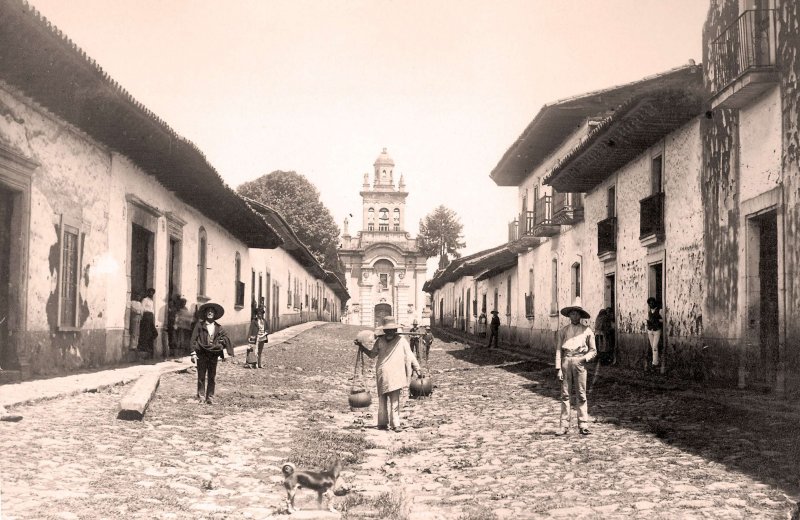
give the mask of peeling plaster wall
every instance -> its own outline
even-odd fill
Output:
[[[63,124],[12,89],[0,83],[0,140],[23,156],[39,163],[32,176],[26,302],[27,330],[19,331],[17,353],[23,372],[52,372],[82,366],[97,366],[105,361],[107,305],[106,298],[106,279],[96,275],[96,262],[108,250],[107,227],[109,207],[106,189],[110,174],[111,157],[108,151],[68,125]],[[81,330],[76,332],[57,331],[57,290],[60,253],[58,233],[62,215],[79,222],[85,237],[81,247],[82,261],[80,268],[78,319]]]
[[[163,216],[156,218],[153,286],[155,290],[156,324],[160,331],[155,348],[157,354],[165,352],[166,335],[162,328],[166,317],[168,236],[165,213],[171,212],[187,223],[183,229],[180,292],[187,298],[190,308],[197,304],[198,229],[203,225],[208,235],[208,296],[225,307],[226,313],[221,322],[230,330],[235,341],[244,341],[250,317],[249,300],[242,309],[235,309],[235,253],[240,251],[242,262],[242,280],[249,287],[250,262],[248,248],[220,226],[185,204],[126,158],[111,152],[12,89],[0,84],[0,142],[39,164],[32,177],[28,254],[28,276],[25,296],[27,321],[24,331],[19,331],[18,357],[23,372],[31,374],[63,373],[82,368],[104,366],[138,359],[125,342],[129,288],[129,206],[125,195],[133,194]],[[80,330],[59,332],[57,325],[57,293],[60,247],[58,235],[61,215],[79,221],[84,235],[79,293]]]
[[[784,223],[784,268],[785,286],[786,360],[789,378],[796,382],[800,379],[800,274],[798,270],[800,263],[800,93],[797,86],[800,75],[800,4],[788,0],[779,2],[778,15],[778,59],[780,80],[782,124],[782,150],[781,161],[783,173],[785,214]]]
[[[700,192],[701,151],[700,142],[700,122],[693,120],[665,137],[662,141],[643,153],[586,196],[586,223],[592,223],[590,232],[595,239],[591,246],[592,258],[596,259],[596,222],[606,217],[605,208],[608,187],[615,183],[617,218],[617,258],[593,272],[601,284],[604,272],[615,272],[616,288],[618,361],[625,365],[641,368],[647,361],[648,344],[645,325],[650,282],[650,263],[662,262],[664,280],[665,356],[671,370],[680,372],[684,366],[691,366],[703,333],[703,266],[705,261],[702,244],[703,210]],[[665,196],[665,235],[663,243],[645,247],[640,243],[640,201],[652,194],[651,179],[651,157],[663,152],[663,188]]]
[[[701,132],[703,147],[703,175],[701,191],[705,216],[704,235],[706,294],[705,327],[709,335],[721,338],[732,338],[738,335],[736,326],[739,318],[738,298],[739,206],[740,187],[736,168],[738,163],[737,150],[739,118],[738,111],[731,109],[716,109],[706,118],[702,119]],[[704,81],[710,92],[719,87],[716,81],[718,75],[710,58],[714,38],[735,21],[738,14],[738,0],[722,0],[711,4],[703,30],[703,49]]]

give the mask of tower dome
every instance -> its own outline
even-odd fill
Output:
[[[379,155],[374,162],[374,166],[377,168],[380,166],[389,166],[393,167],[395,164],[393,160],[389,155],[386,148],[384,147]]]
[[[374,187],[380,189],[393,189],[394,185],[393,176],[393,169],[395,164],[392,158],[388,154],[387,149],[384,147],[381,153],[374,162]]]

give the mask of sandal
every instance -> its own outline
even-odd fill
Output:
[[[581,427],[579,430],[580,434],[583,435],[589,435],[590,433],[589,429],[584,427]]]

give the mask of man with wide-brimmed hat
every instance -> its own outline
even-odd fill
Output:
[[[400,397],[403,389],[409,386],[410,377],[413,373],[422,376],[420,365],[412,352],[408,341],[397,333],[400,327],[392,316],[387,316],[384,320],[383,326],[376,330],[377,337],[372,350],[359,343],[359,348],[372,359],[377,356],[376,367],[377,392],[379,399],[379,408],[377,421],[379,429],[393,429],[397,432],[402,431],[400,420]],[[377,332],[383,333],[378,336]]]
[[[581,319],[589,319],[590,315],[577,301],[574,305],[562,308],[560,313],[570,319],[570,323],[559,330],[557,336],[555,363],[558,377],[561,382],[561,415],[557,435],[563,435],[569,432],[571,419],[570,402],[570,395],[574,388],[577,399],[579,433],[589,435],[588,422],[588,409],[586,389],[587,378],[586,363],[596,356],[596,348],[594,334],[590,327],[581,323]]]
[[[491,311],[492,317],[490,323],[490,333],[488,345],[487,345],[489,349],[493,348],[492,344],[494,341],[494,348],[498,348],[499,329],[501,322],[500,323],[499,313],[496,309]]]
[[[224,358],[226,352],[233,357],[233,347],[224,329],[217,321],[224,313],[224,308],[218,304],[209,302],[202,305],[198,310],[198,316],[199,320],[194,329],[190,343],[192,362],[197,364],[197,400],[202,403],[212,404],[215,390],[215,380],[217,365],[219,358]],[[209,379],[206,387],[206,377]]]

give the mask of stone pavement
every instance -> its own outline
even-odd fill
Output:
[[[189,355],[155,363],[127,366],[50,378],[0,385],[0,409],[31,403],[42,400],[51,399],[87,392],[91,392],[117,385],[127,384],[138,379],[145,374],[156,372],[165,373],[184,370],[191,365]],[[271,344],[279,344],[325,322],[313,321],[286,328],[269,335]],[[236,346],[234,352],[239,356],[246,350],[247,345]]]
[[[334,504],[347,520],[372,518],[469,520],[561,518],[788,518],[795,510],[798,497],[798,423],[772,420],[681,395],[608,382],[597,385],[590,394],[591,436],[554,437],[559,412],[558,391],[552,368],[513,358],[504,353],[469,349],[459,342],[434,342],[429,368],[436,386],[432,398],[406,401],[403,414],[407,429],[399,434],[374,429],[376,406],[354,413],[346,405],[350,382],[342,373],[352,373],[352,339],[358,329],[330,323],[278,345],[270,342],[270,370],[255,371],[228,363],[220,364],[218,401],[213,407],[192,403],[193,374],[167,373],[143,422],[116,421],[115,417],[121,386],[20,406],[23,422],[0,424],[0,447],[2,518],[186,518],[286,518],[279,465],[296,450],[297,438],[310,435],[322,444],[332,435],[352,434],[371,442],[362,460],[346,464]],[[300,491],[301,518],[334,518],[330,514],[316,511],[312,492]]]

